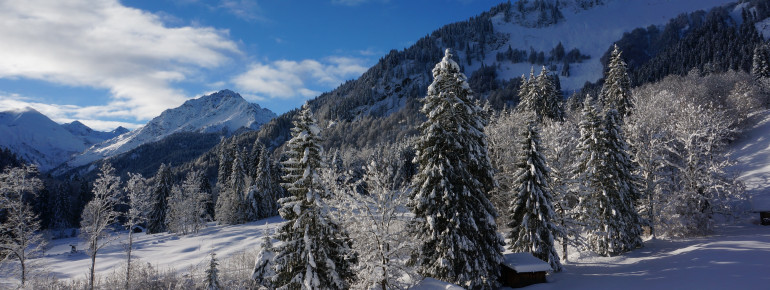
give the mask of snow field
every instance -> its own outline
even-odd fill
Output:
[[[148,235],[140,233],[134,235],[133,262],[148,264],[161,271],[173,270],[183,274],[191,269],[202,269],[208,266],[211,251],[216,253],[220,263],[226,262],[228,257],[235,257],[242,254],[253,255],[258,251],[262,242],[260,238],[266,233],[272,234],[282,221],[278,216],[237,226],[217,226],[212,223],[197,234],[182,236],[166,233]],[[83,251],[85,245],[81,238],[65,238],[51,241],[51,247],[46,252],[45,256],[37,260],[39,264],[44,265],[46,271],[58,279],[67,280],[85,279],[90,265],[89,256]],[[98,276],[107,275],[125,266],[126,258],[124,247],[127,242],[128,236],[126,232],[121,232],[111,244],[106,247],[96,257],[96,271]],[[77,245],[78,253],[70,254],[70,244]],[[253,258],[248,263],[253,267]],[[4,284],[0,283],[0,290]]]

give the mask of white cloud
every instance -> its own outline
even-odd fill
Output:
[[[196,77],[202,69],[217,67],[230,60],[231,56],[241,54],[236,44],[228,38],[228,32],[205,27],[166,27],[160,16],[124,6],[117,0],[26,0],[0,2],[0,65],[0,78],[28,78],[72,86],[89,87],[109,90],[111,94],[109,103],[103,106],[83,107],[78,109],[79,114],[86,114],[84,120],[102,116],[130,117],[142,120],[154,117],[167,108],[180,105],[186,98],[183,92],[173,87],[173,83]]]
[[[309,98],[320,94],[319,89],[331,89],[348,79],[360,76],[367,68],[363,59],[346,57],[328,57],[321,61],[313,60],[292,61],[288,60],[280,60],[267,63],[252,63],[246,72],[236,77],[232,80],[238,89],[247,94],[261,97],[286,99],[298,97]]]
[[[260,20],[264,20],[263,15],[262,17],[261,9],[258,4],[255,0],[221,0],[219,7],[225,9],[230,13],[244,20],[251,21]]]

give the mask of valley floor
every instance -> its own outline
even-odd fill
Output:
[[[770,283],[770,226],[757,225],[755,219],[735,225],[725,225],[718,227],[716,233],[708,237],[677,240],[651,240],[645,242],[645,247],[617,257],[599,257],[591,253],[571,253],[570,258],[571,262],[564,265],[564,272],[549,275],[547,284],[531,285],[528,289],[766,289]],[[220,259],[245,254],[245,259],[251,259],[261,243],[259,239],[266,231],[272,231],[282,221],[277,217],[242,225],[234,226],[210,226],[198,234],[179,237],[167,234],[146,235],[140,233],[136,237],[134,254],[143,263],[149,263],[161,270],[174,270],[182,273],[195,272],[189,269],[202,269],[207,265],[210,251],[216,252]],[[78,243],[78,250],[82,249],[83,243],[74,238],[56,240],[43,258],[37,259],[38,263],[59,279],[84,279],[89,265],[88,256],[84,253],[70,254],[70,244]],[[114,274],[125,262],[124,243],[126,236],[122,235],[97,256],[97,272],[101,275]],[[0,288],[11,288],[17,281],[3,273],[0,276]]]
[[[738,225],[718,227],[716,233],[708,237],[677,240],[651,240],[645,242],[645,247],[616,257],[599,257],[592,254],[584,254],[578,253],[570,257],[572,262],[564,264],[564,272],[552,274],[548,278],[549,283],[530,286],[528,289],[768,289],[770,285],[770,226],[755,225],[756,220]]]

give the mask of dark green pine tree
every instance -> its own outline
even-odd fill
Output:
[[[588,97],[584,103],[583,118],[580,124],[581,134],[578,149],[581,153],[576,175],[582,186],[583,195],[580,199],[579,205],[581,213],[580,219],[588,229],[587,242],[590,248],[599,255],[609,256],[620,254],[641,246],[641,220],[634,206],[635,200],[640,194],[632,172],[632,168],[620,127],[619,114],[615,109],[610,109],[605,120],[600,117],[592,98]]]
[[[601,103],[605,109],[615,108],[622,118],[630,114],[633,107],[631,100],[631,83],[630,78],[627,72],[627,66],[621,56],[622,53],[616,44],[610,58],[604,84],[602,87],[599,97]]]
[[[255,219],[259,219],[276,215],[278,207],[276,201],[280,197],[281,189],[279,184],[274,178],[273,167],[270,161],[270,153],[265,146],[260,144],[258,148],[259,153],[256,161],[255,172],[253,184],[250,188],[246,199],[250,207]]]
[[[623,248],[623,252],[644,246],[641,239],[642,231],[641,227],[644,221],[640,216],[636,208],[636,204],[641,197],[640,179],[636,172],[638,172],[637,165],[632,160],[622,127],[622,120],[619,112],[614,109],[609,109],[606,114],[604,123],[607,134],[606,144],[607,148],[606,161],[607,171],[611,174],[610,179],[610,191],[614,191],[618,199],[614,201],[623,221],[621,234],[618,238]]]
[[[547,68],[543,65],[540,75],[537,77],[535,86],[538,97],[542,99],[541,103],[542,105],[538,113],[541,119],[546,117],[552,120],[561,121],[564,119],[564,113],[562,107],[562,94],[557,88],[555,81],[558,76],[551,74]]]
[[[752,69],[752,74],[756,83],[761,90],[765,92],[770,91],[770,44],[765,42],[759,45],[754,49]]]
[[[147,231],[149,234],[162,232],[166,231],[166,218],[168,206],[168,198],[171,194],[173,183],[173,179],[170,167],[162,163],[153,180],[154,184],[152,194],[152,205],[147,220]]]
[[[545,118],[558,121],[562,121],[564,116],[561,99],[561,93],[557,88],[554,80],[557,76],[552,75],[544,65],[540,73],[536,78],[532,69],[529,80],[522,76],[522,84],[519,91],[520,101],[518,109],[524,111],[529,111],[534,113],[538,122],[540,122]]]
[[[246,170],[243,161],[243,151],[236,151],[232,164],[231,172],[223,188],[220,189],[220,194],[217,200],[215,213],[216,219],[219,224],[241,224],[249,221],[249,205],[246,203],[245,196],[247,192],[246,179]]]
[[[339,226],[328,217],[325,211],[324,197],[325,191],[318,173],[323,164],[320,131],[307,103],[299,113],[292,129],[292,139],[288,141],[287,152],[288,158],[283,164],[286,173],[284,187],[289,191],[289,196],[280,200],[281,207],[278,214],[287,221],[280,227],[276,235],[283,243],[276,248],[276,256],[274,260],[274,269],[276,274],[273,280],[275,288],[294,289],[347,289],[354,278],[352,267],[356,260],[351,248],[352,242]]]
[[[495,220],[497,213],[488,198],[488,193],[495,185],[492,168],[487,153],[486,136],[483,129],[487,122],[481,108],[472,101],[472,92],[458,66],[451,58],[451,52],[447,49],[444,58],[433,69],[434,82],[429,86],[421,112],[427,116],[427,121],[421,125],[422,135],[416,146],[416,160],[420,169],[413,181],[413,190],[409,205],[416,218],[414,226],[421,244],[413,261],[418,267],[418,271],[421,275],[457,284],[470,289],[489,289],[497,287],[504,241],[497,231]]]
[[[507,248],[513,252],[528,252],[540,259],[549,263],[554,271],[561,271],[562,267],[554,243],[554,236],[564,236],[563,230],[555,223],[556,217],[553,206],[553,195],[549,185],[549,170],[541,151],[539,132],[536,126],[532,121],[522,133],[519,159],[515,165],[514,182],[512,186],[512,199],[508,213],[511,217],[508,225],[511,230],[506,237],[511,241]]]

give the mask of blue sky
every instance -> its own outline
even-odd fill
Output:
[[[495,5],[500,1],[464,0],[402,1],[392,0],[320,0],[316,1],[274,0],[159,0],[149,1],[127,0],[27,0],[0,2],[0,111],[29,106],[62,123],[79,120],[97,130],[110,130],[120,125],[134,129],[169,108],[177,107],[185,100],[225,88],[235,90],[248,100],[279,113],[298,107],[306,100],[333,89],[346,80],[356,78],[391,49],[402,49],[441,26],[477,15]]]

